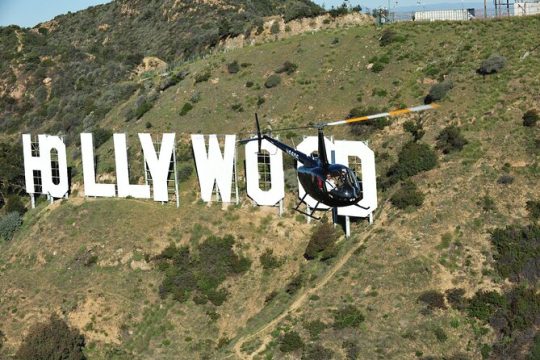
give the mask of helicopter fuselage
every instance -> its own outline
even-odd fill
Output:
[[[362,198],[362,189],[360,184],[352,170],[343,165],[337,164],[332,164],[326,166],[319,166],[314,167],[304,166],[298,167],[298,178],[307,194],[320,203],[333,207],[343,207],[357,204]]]

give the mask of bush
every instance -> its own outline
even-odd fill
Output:
[[[408,120],[403,125],[403,127],[405,131],[410,133],[413,137],[413,141],[418,141],[424,136],[425,132],[423,129],[423,125],[420,121],[416,121]]]
[[[321,12],[319,7],[315,5],[309,5],[306,3],[300,2],[296,2],[291,5],[287,7],[284,14],[284,18],[285,22],[289,22],[289,21],[301,18],[307,18],[311,17],[318,16]]]
[[[193,105],[189,102],[186,102],[181,109],[179,113],[180,116],[184,116],[190,111],[193,109]]]
[[[503,175],[499,177],[497,181],[498,184],[505,185],[512,184],[514,180],[514,177],[510,175]]]
[[[280,30],[280,25],[278,21],[274,21],[272,25],[271,24],[270,32],[275,35],[279,33],[281,29]]]
[[[304,348],[304,343],[300,335],[295,331],[289,331],[282,335],[279,341],[279,348],[281,352],[287,353],[295,351]]]
[[[372,67],[371,70],[372,72],[377,73],[378,73],[385,69],[383,68],[385,67],[383,63],[379,62],[375,62]]]
[[[12,194],[7,196],[6,200],[6,204],[4,209],[6,214],[7,213],[16,212],[21,215],[26,212],[26,208],[23,203],[21,199],[18,195]]]
[[[234,111],[239,112],[243,112],[244,110],[243,105],[240,103],[236,103],[232,105],[231,104],[231,109]]]
[[[236,60],[226,66],[229,74],[235,74],[239,72],[240,71],[240,67],[237,61]]]
[[[328,256],[335,255],[336,241],[339,236],[337,231],[332,224],[328,223],[321,223],[316,227],[314,228],[311,235],[310,240],[307,246],[304,254],[304,258],[308,260],[312,260],[321,255],[321,260],[329,258]]]
[[[536,225],[522,226],[515,225],[495,229],[491,235],[491,241],[496,250],[494,257],[496,269],[500,275],[513,281],[518,281],[525,278],[531,282],[536,282],[540,275],[540,269],[538,266],[538,259],[540,256],[540,226]]]
[[[31,327],[27,336],[26,336],[17,352],[15,358],[23,360],[48,359],[59,359],[80,360],[87,359],[83,352],[85,345],[85,340],[84,336],[80,334],[78,330],[69,327],[67,323],[56,315],[52,315],[47,323],[37,324]]]
[[[496,54],[492,54],[490,57],[482,62],[477,72],[482,75],[487,75],[496,73],[503,69],[506,63],[506,59],[505,58],[501,56]]]
[[[495,202],[493,198],[492,199],[489,195],[485,195],[480,199],[479,204],[481,206],[482,210],[486,212],[493,211],[496,209]]]
[[[540,118],[537,111],[535,110],[527,110],[529,111],[525,112],[522,118],[523,122],[523,126],[530,127],[534,127]]]
[[[192,294],[198,299],[198,303],[203,303],[205,299],[217,306],[221,305],[226,299],[228,292],[224,289],[219,289],[219,287],[227,277],[243,273],[249,269],[251,263],[248,258],[237,255],[233,250],[235,242],[233,236],[227,235],[222,238],[214,236],[210,236],[202,243],[198,245],[195,252],[195,257],[186,246],[178,248],[173,244],[166,248],[156,259],[158,267],[165,275],[159,290],[160,296],[164,298],[169,295],[174,299],[181,302],[188,300]]]
[[[289,295],[293,295],[302,287],[303,283],[303,278],[302,274],[299,274],[292,278],[292,279],[286,286],[285,288],[285,292]]]
[[[271,249],[266,249],[265,251],[259,258],[261,264],[264,269],[269,270],[277,268],[281,265],[281,262],[278,257],[274,256],[273,254],[273,250]]]
[[[0,239],[3,239],[5,241],[10,241],[13,237],[15,233],[20,227],[22,223],[22,217],[18,212],[14,211],[7,214],[0,218]]]
[[[441,150],[444,154],[448,154],[452,152],[461,151],[466,144],[468,143],[461,133],[459,128],[453,125],[452,125],[443,129],[437,138],[437,149]]]
[[[443,99],[446,95],[453,87],[453,82],[449,80],[446,80],[442,82],[434,85],[430,88],[428,95],[425,97],[424,102],[425,104],[429,104],[435,101],[438,101]]]
[[[445,291],[447,301],[452,307],[456,309],[461,310],[465,309],[466,305],[466,301],[464,298],[465,290],[460,288],[452,288],[454,289],[449,289]]]
[[[188,75],[188,71],[178,71],[180,72],[176,72],[171,75],[167,76],[164,80],[161,81],[159,85],[159,89],[162,91],[166,90],[168,88],[177,84],[184,79]]]
[[[360,310],[353,305],[347,305],[339,309],[334,312],[334,320],[333,327],[336,329],[354,328],[358,328],[365,319],[364,315],[360,311]]]
[[[352,341],[345,341],[342,343],[342,347],[345,353],[346,359],[349,360],[355,360],[359,358],[360,350],[358,344]]]
[[[178,170],[178,179],[180,182],[188,180],[191,176],[193,172],[193,167],[189,164],[183,164],[185,165],[181,165]]]
[[[418,301],[422,302],[427,305],[428,308],[433,309],[446,309],[446,303],[445,305],[444,295],[438,291],[434,290],[424,291],[418,298]]]
[[[304,324],[304,328],[309,332],[311,338],[313,339],[317,339],[322,331],[328,326],[323,322],[319,320],[313,320],[315,321],[311,321]]]
[[[536,221],[536,220],[540,219],[540,201],[536,201],[530,200],[526,202],[526,208],[529,214],[529,216],[532,220]]]
[[[334,352],[330,349],[326,348],[321,345],[317,344],[309,344],[304,351],[301,358],[303,360],[330,360],[334,359]]]
[[[436,327],[433,331],[438,341],[442,343],[446,341],[448,338],[448,337],[444,330],[440,327]]]
[[[390,199],[393,205],[400,209],[405,209],[409,207],[415,208],[420,207],[423,203],[424,197],[423,193],[419,191],[416,185],[411,181],[407,181],[402,184],[400,189],[394,193]]]
[[[284,63],[275,70],[275,72],[279,74],[284,72],[288,74],[286,75],[291,75],[297,70],[298,66],[298,65],[289,61],[285,61]]]
[[[506,308],[507,304],[506,300],[503,296],[498,293],[494,291],[478,291],[469,302],[467,310],[469,315],[476,318],[486,322],[500,309]]]
[[[99,128],[99,127],[94,129],[93,134],[94,146],[96,149],[98,148],[106,142],[113,136],[113,132],[111,130],[107,129]]]
[[[273,88],[277,86],[281,83],[281,79],[279,75],[274,74],[270,76],[269,76],[264,85],[267,88]]]
[[[398,155],[398,162],[392,166],[390,168],[387,173],[389,179],[389,183],[393,184],[400,180],[404,180],[421,172],[430,170],[436,167],[438,163],[436,154],[429,145],[423,143],[411,142],[403,146],[403,147]]]
[[[382,33],[380,38],[379,41],[380,46],[386,46],[392,43],[397,42],[402,42],[406,41],[404,36],[399,34],[395,31],[391,29],[384,29]]]
[[[380,130],[384,128],[390,124],[390,120],[387,118],[380,118],[376,119],[372,119],[350,124],[350,130],[353,135],[358,136],[365,136],[370,132],[374,130]],[[347,116],[347,119],[355,118],[380,113],[381,109],[371,106],[366,107],[362,106],[352,108]]]
[[[208,81],[210,79],[211,75],[211,71],[208,69],[207,69],[195,75],[195,83],[199,83]]]

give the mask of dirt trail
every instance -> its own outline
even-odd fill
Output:
[[[383,223],[383,219],[379,219],[376,224],[370,226],[367,232],[363,234],[363,237],[336,262],[314,286],[304,291],[277,317],[252,334],[246,335],[240,338],[233,347],[234,352],[239,359],[248,360],[246,359],[252,360],[255,356],[264,351],[267,345],[272,339],[272,337],[269,333],[274,327],[288,315],[301,307],[312,294],[316,292],[327,284],[329,280],[333,278],[336,273],[346,264],[355,251],[363,245],[368,237]],[[242,353],[241,348],[244,343],[261,335],[265,335],[261,345],[252,354],[246,354]],[[381,208],[384,207],[385,203]]]

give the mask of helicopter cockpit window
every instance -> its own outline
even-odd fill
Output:
[[[354,180],[353,175],[349,173],[346,169],[341,169],[341,170],[333,172],[327,174],[326,185],[327,190],[330,191],[341,188],[346,185],[347,186],[354,186]]]

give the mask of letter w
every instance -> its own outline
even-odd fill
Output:
[[[201,198],[206,202],[210,202],[215,183],[223,202],[231,202],[232,180],[235,157],[235,151],[236,135],[225,135],[225,145],[224,154],[222,154],[217,137],[216,135],[209,135],[209,144],[207,153],[205,140],[203,135],[193,134],[191,136],[193,149],[201,192]]]

